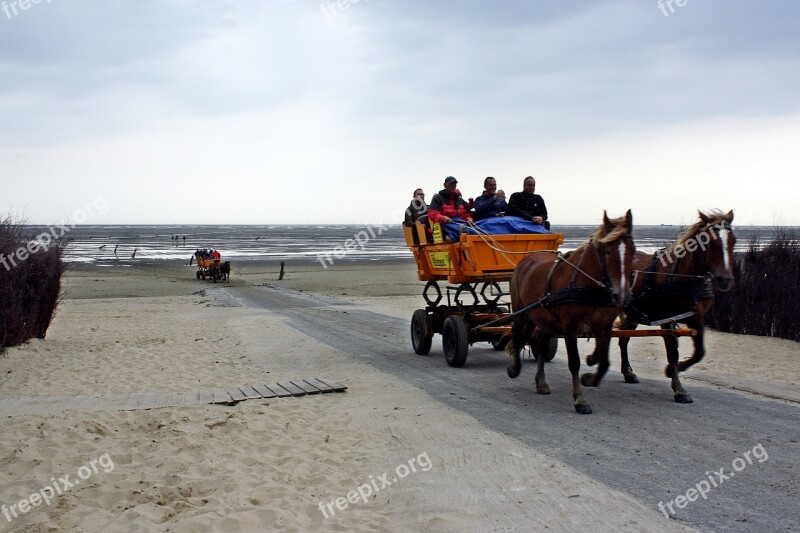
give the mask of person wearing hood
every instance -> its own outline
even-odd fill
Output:
[[[452,223],[452,218],[460,218],[468,221],[472,220],[469,210],[469,206],[457,188],[457,179],[449,175],[444,181],[444,188],[432,197],[431,203],[428,209],[429,214],[429,218],[432,222],[447,223]]]

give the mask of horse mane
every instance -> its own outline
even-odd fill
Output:
[[[587,241],[582,244],[570,253],[571,254],[582,250],[590,244],[604,244],[618,239],[631,231],[625,225],[626,220],[624,215],[623,216],[608,220],[614,227],[609,231],[604,223],[600,224]]]
[[[707,212],[698,212],[708,220],[707,224],[700,216],[698,221],[681,233],[675,242],[664,249],[664,254],[672,251],[678,246],[684,246],[690,240],[694,239],[698,233],[710,226],[728,221],[727,214],[718,209],[713,209]]]

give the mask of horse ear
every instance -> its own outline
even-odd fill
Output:
[[[608,218],[606,210],[604,210],[603,219],[603,223],[607,231],[608,230],[609,231],[613,229],[613,225]]]
[[[630,230],[632,230],[633,226],[632,219],[632,210],[628,209],[625,216],[625,226]]]
[[[734,218],[734,214],[733,210],[730,210],[724,217],[726,221],[730,224],[732,223]]]
[[[711,223],[710,219],[701,211],[698,210],[699,217],[703,223],[707,225]]]

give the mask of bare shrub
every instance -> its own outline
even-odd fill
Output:
[[[57,308],[60,297],[61,277],[65,270],[63,259],[66,242],[62,240],[53,240],[46,249],[40,249],[21,261],[16,254],[17,250],[36,238],[25,236],[25,227],[9,218],[0,220],[0,259],[5,258],[5,262],[0,265],[0,348],[16,346],[32,338],[44,338]]]
[[[785,228],[776,228],[774,238],[760,250],[755,239],[751,241],[747,251],[736,255],[734,264],[735,288],[729,293],[717,294],[715,305],[710,315],[710,326],[724,332],[777,337],[796,341],[800,341],[800,289],[800,236]]]

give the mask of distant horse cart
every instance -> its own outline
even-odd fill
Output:
[[[558,337],[564,338],[572,380],[572,392],[575,410],[582,415],[593,411],[582,395],[581,385],[597,387],[609,366],[609,347],[611,337],[662,336],[669,347],[677,343],[676,336],[695,335],[696,330],[676,328],[678,320],[687,318],[683,312],[646,322],[663,328],[634,331],[631,325],[613,330],[614,323],[630,296],[631,283],[635,278],[631,214],[610,220],[604,213],[603,222],[584,245],[564,255],[558,249],[564,238],[563,234],[461,235],[457,242],[435,241],[423,224],[405,228],[406,241],[416,260],[419,280],[427,282],[423,292],[427,308],[414,311],[411,321],[411,338],[414,351],[421,355],[429,354],[434,333],[441,334],[445,359],[450,366],[461,367],[466,363],[469,344],[488,341],[498,350],[506,349],[513,360],[507,374],[514,379],[521,373],[520,351],[527,345],[537,362],[536,391],[541,394],[550,394],[544,373],[544,363],[555,357]],[[598,365],[597,372],[578,376],[581,363],[576,340],[581,337],[595,337],[595,350],[587,362]],[[448,281],[446,305],[438,282]],[[505,293],[499,285],[509,281],[509,292]],[[503,302],[500,297],[510,295],[511,303]]]
[[[231,270],[230,261],[222,261],[220,257],[210,257],[205,251],[199,250],[193,255],[197,263],[196,279],[208,279],[215,281],[224,281],[229,282],[230,274]]]

